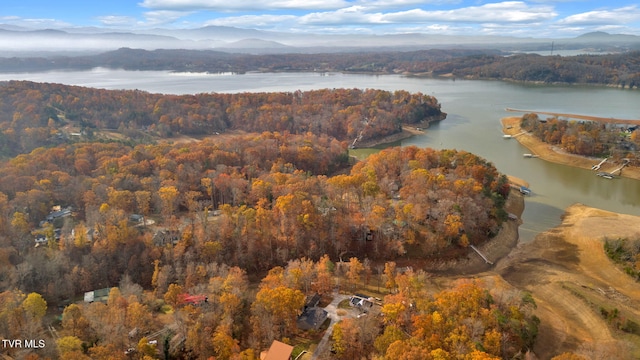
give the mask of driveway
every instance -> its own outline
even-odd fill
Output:
[[[330,324],[325,333],[311,357],[311,360],[317,360],[319,356],[329,350],[328,348],[329,340],[331,336],[333,327],[340,319],[348,317],[353,317],[353,311],[347,310],[347,315],[343,316],[339,316],[337,313],[338,309],[338,304],[342,301],[350,298],[350,296],[341,294],[334,292],[333,297],[334,295],[333,301],[328,305],[325,308],[331,321]]]

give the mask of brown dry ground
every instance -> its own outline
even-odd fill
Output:
[[[499,276],[515,288],[530,292],[537,303],[536,315],[541,319],[540,333],[534,350],[540,359],[547,359],[566,351],[574,351],[586,343],[596,348],[608,347],[618,352],[615,358],[640,358],[640,337],[629,335],[613,328],[600,313],[600,306],[610,310],[616,308],[626,318],[640,321],[640,285],[609,260],[603,249],[604,238],[634,237],[640,235],[640,217],[609,212],[577,204],[568,208],[561,225],[538,235],[534,241],[520,245],[506,257],[500,260],[493,271],[481,275],[487,278]]]
[[[590,170],[592,166],[598,164],[601,159],[598,159],[575,155],[567,153],[558,147],[550,145],[541,141],[534,136],[523,131],[520,126],[521,117],[515,116],[501,119],[503,127],[503,132],[508,135],[512,135],[519,142],[530,150],[532,154],[537,155],[544,160],[564,165],[578,167]],[[622,170],[621,176],[640,180],[640,168],[628,166]],[[600,171],[612,171],[620,166],[609,163],[605,163]]]

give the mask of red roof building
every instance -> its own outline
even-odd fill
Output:
[[[274,340],[270,347],[267,351],[262,353],[260,357],[263,360],[290,360],[293,349],[293,346],[284,343],[276,340]]]

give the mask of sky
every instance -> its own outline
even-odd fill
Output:
[[[594,31],[603,31],[614,34],[627,34],[640,35],[640,5],[637,0],[534,0],[512,1],[456,0],[164,0],[107,0],[98,2],[83,0],[5,0],[0,8],[0,24],[34,28],[104,27],[110,29],[143,30],[155,28],[195,28],[213,25],[299,33],[382,34],[419,33],[457,35],[500,35],[522,37],[571,37]]]

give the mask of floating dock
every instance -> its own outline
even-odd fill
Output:
[[[604,172],[598,172],[596,175],[609,180],[614,179],[614,175],[610,173]]]

